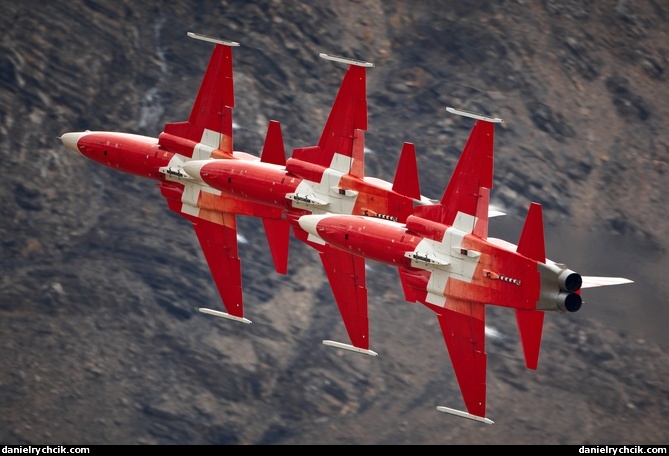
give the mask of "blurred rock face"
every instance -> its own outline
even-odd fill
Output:
[[[528,444],[665,444],[667,435],[661,420],[669,412],[667,341],[662,329],[669,295],[666,229],[669,146],[665,132],[668,113],[665,38],[669,9],[656,2],[619,2],[614,5],[577,2],[522,3],[374,1],[301,3],[273,1],[159,4],[101,0],[42,3],[30,0],[2,5],[0,57],[0,151],[5,169],[0,200],[0,335],[3,341],[0,375],[0,440],[8,444],[466,444],[475,443]],[[403,140],[416,144],[423,195],[440,198],[473,123],[445,112],[446,105],[488,113],[506,119],[496,131],[495,187],[491,198],[510,215],[491,225],[491,231],[515,243],[530,200],[543,204],[548,256],[586,275],[621,275],[637,283],[611,292],[589,291],[582,311],[572,315],[547,315],[539,370],[525,370],[512,312],[491,308],[488,318],[488,412],[497,424],[491,428],[436,412],[437,404],[461,408],[461,398],[436,319],[427,309],[404,302],[395,271],[373,263],[368,274],[373,359],[322,346],[322,339],[345,340],[346,334],[316,253],[293,241],[288,275],[275,274],[259,220],[239,218],[245,301],[251,326],[216,320],[194,310],[201,305],[215,307],[219,299],[190,224],[169,212],[154,183],[106,169],[66,150],[56,138],[66,131],[111,130],[158,136],[165,122],[186,120],[212,48],[207,44],[186,38],[188,30],[241,42],[235,50],[235,148],[259,155],[269,119],[281,121],[287,151],[316,143],[346,67],[317,58],[324,52],[375,62],[368,74],[369,130],[366,134],[366,174],[392,181]]]

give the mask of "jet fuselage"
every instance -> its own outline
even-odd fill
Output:
[[[127,133],[94,131],[67,133],[62,135],[61,140],[69,149],[80,153],[88,158],[105,166],[127,173],[158,180],[164,180],[164,174],[158,170],[168,165],[175,154],[160,146],[157,138]]]
[[[307,215],[300,218],[299,223],[304,230],[333,246],[359,256],[406,269],[406,277],[414,290],[418,300],[429,306],[443,306],[447,298],[520,309],[532,310],[575,311],[580,307],[581,299],[577,293],[580,287],[580,277],[572,271],[559,267],[549,260],[545,265],[517,253],[513,244],[491,242],[452,226],[435,224],[412,215],[406,224],[357,216],[331,214],[327,215]],[[434,225],[442,227],[438,231]]]
[[[295,210],[301,215],[306,212],[317,213],[331,212],[358,215],[364,215],[390,220],[405,221],[417,205],[430,204],[427,200],[420,201],[393,191],[391,183],[378,179],[360,178],[317,165],[290,158],[284,166],[259,161],[239,160],[194,160],[184,164],[184,170],[191,176],[224,193],[256,202],[283,208],[290,211]]]

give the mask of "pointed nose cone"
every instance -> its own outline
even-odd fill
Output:
[[[77,153],[81,153],[78,146],[78,143],[81,138],[87,134],[86,132],[77,132],[75,133],[66,133],[61,136],[60,139],[65,146],[69,149]]]
[[[297,220],[301,228],[310,234],[319,237],[317,230],[317,226],[320,221],[324,219],[322,215],[304,215]]]
[[[203,182],[201,174],[202,167],[206,164],[211,162],[211,160],[190,160],[183,165],[182,168],[189,176],[199,181]]]

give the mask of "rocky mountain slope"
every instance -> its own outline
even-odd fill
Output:
[[[344,1],[298,2],[292,1],[148,2],[81,0],[42,2],[3,2],[0,20],[0,152],[4,166],[0,203],[0,442],[17,444],[666,444],[669,436],[664,421],[669,411],[668,267],[669,163],[667,72],[669,65],[669,5],[660,1]],[[510,214],[491,225],[491,231],[515,243],[530,200],[543,204],[548,256],[586,275],[629,276],[635,284],[586,292],[584,309],[572,315],[547,315],[539,370],[525,370],[512,311],[492,308],[488,315],[488,415],[497,423],[491,427],[436,412],[436,405],[463,406],[436,318],[426,308],[405,303],[394,270],[372,263],[368,278],[372,347],[381,356],[370,358],[325,347],[322,339],[347,340],[317,255],[295,240],[286,277],[274,273],[260,222],[239,218],[245,302],[252,325],[239,325],[197,313],[197,306],[214,306],[219,299],[190,225],[168,210],[154,183],[104,168],[67,151],[56,137],[67,131],[114,130],[158,136],[165,122],[186,120],[211,51],[210,45],[186,38],[188,30],[241,42],[235,50],[235,149],[259,153],[269,119],[281,120],[287,150],[316,143],[346,67],[318,59],[321,51],[375,62],[368,74],[370,123],[367,139],[366,173],[391,181],[403,140],[416,144],[423,195],[440,198],[472,124],[445,112],[446,105],[484,112],[506,119],[496,130],[495,186],[491,197]]]

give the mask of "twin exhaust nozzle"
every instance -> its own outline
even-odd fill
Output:
[[[558,295],[557,304],[561,311],[575,312],[581,308],[582,303],[582,299],[579,293],[577,293],[580,289],[583,283],[581,275],[569,269],[564,269],[558,276],[558,281],[561,291]]]

